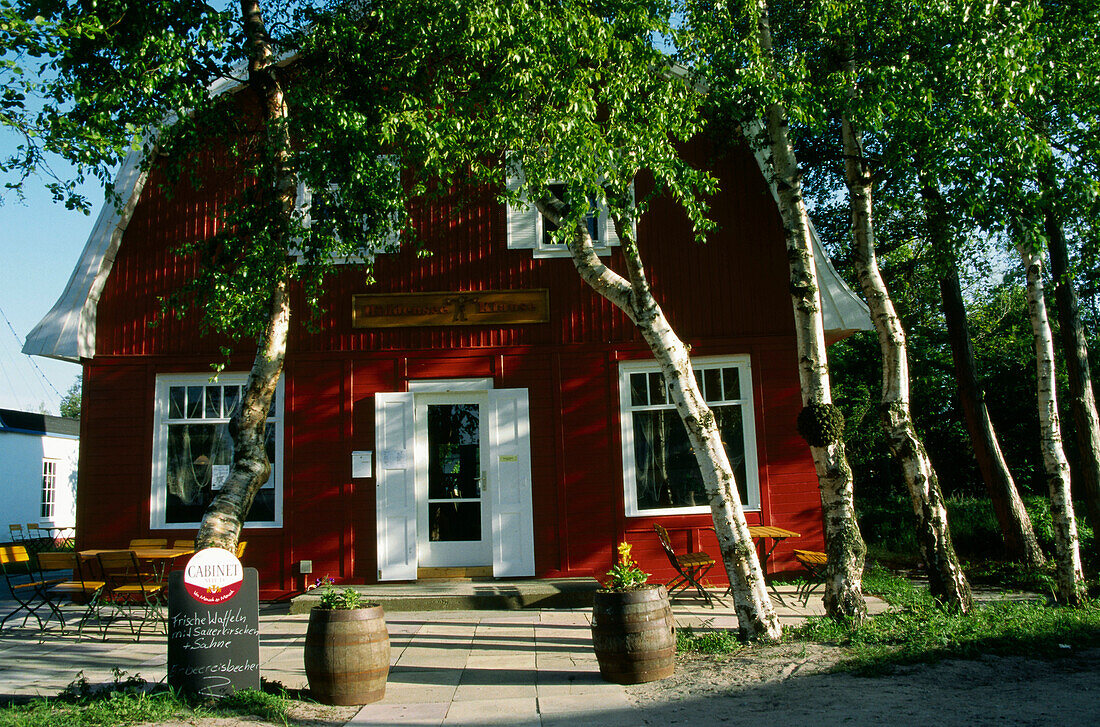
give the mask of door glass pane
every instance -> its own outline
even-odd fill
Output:
[[[428,500],[480,498],[480,413],[478,404],[428,405]]]
[[[433,542],[460,541],[481,541],[481,502],[473,502],[443,502],[429,503],[429,539]]]

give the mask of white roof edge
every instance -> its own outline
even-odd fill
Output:
[[[859,330],[874,330],[868,307],[844,281],[836,270],[825,252],[815,227],[810,219],[809,228],[817,275],[824,329],[828,332],[850,333]],[[769,186],[773,199],[778,206],[778,196],[773,175],[769,171],[771,167],[770,151],[751,142],[751,136],[763,134],[763,124],[757,121],[745,125],[745,135],[749,140],[759,168]]]
[[[104,203],[79,260],[62,294],[51,309],[28,335],[21,351],[26,354],[74,362],[95,356],[97,306],[123,236],[147,180],[147,172],[142,169],[144,151],[134,149],[125,158],[113,183],[114,192],[125,201],[120,209],[109,200]],[[212,97],[235,91],[244,85],[232,75],[238,68],[229,75],[219,78],[207,88]],[[294,57],[289,54],[278,62],[283,65]]]
[[[135,149],[126,157],[114,181],[114,191],[125,201],[121,209],[109,201],[104,204],[76,266],[63,292],[51,309],[28,335],[22,353],[77,362],[83,358],[93,358],[95,351],[97,306],[125,230],[145,185],[148,173],[142,169],[143,152]]]

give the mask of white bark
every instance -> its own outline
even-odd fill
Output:
[[[272,469],[266,455],[265,438],[267,413],[283,369],[287,347],[290,312],[287,273],[280,277],[270,282],[267,326],[258,348],[239,410],[231,422],[230,429],[234,439],[233,465],[226,482],[205,513],[196,538],[196,548],[219,547],[235,552],[244,520],[257,494]],[[289,113],[281,85],[274,71],[274,56],[263,21],[258,0],[241,0],[240,4],[249,58],[249,86],[255,92],[264,123],[267,144],[272,156],[272,166],[269,170],[274,197],[266,202],[274,206],[288,223],[295,204],[296,180],[289,166],[291,143],[286,122]],[[281,246],[286,249],[285,233]]]
[[[790,268],[790,288],[794,312],[802,399],[804,407],[830,408],[832,404],[819,288],[810,237],[808,216],[801,190],[801,173],[789,138],[786,111],[779,103],[772,103],[767,110],[766,125]],[[861,587],[866,548],[858,528],[854,507],[854,483],[841,436],[834,436],[818,443],[808,440],[819,482],[825,530],[827,561],[824,603],[828,614],[837,619],[859,622],[866,617],[866,606]],[[773,52],[766,0],[755,0],[758,13],[757,38],[762,49],[770,58]]]
[[[683,422],[698,463],[710,505],[722,559],[729,579],[740,630],[746,638],[777,639],[781,636],[781,626],[770,599],[755,547],[748,529],[732,470],[713,414],[703,398],[692,369],[687,348],[673,330],[651,292],[633,233],[628,225],[619,225],[616,219],[627,268],[628,280],[607,267],[597,256],[585,225],[579,225],[568,244],[575,266],[582,278],[597,292],[622,310],[636,325],[648,344],[669,386],[673,402]],[[540,213],[556,224],[562,222],[556,201],[536,203]]]
[[[1069,465],[1064,452],[1057,403],[1053,339],[1045,302],[1041,258],[1023,245],[1017,247],[1026,270],[1029,316],[1033,333],[1037,372],[1038,407],[1040,423],[1040,445],[1050,493],[1055,545],[1055,557],[1059,600],[1075,606],[1082,601],[1084,594],[1084,583],[1079,551],[1079,541],[1070,489]]]
[[[900,465],[917,521],[917,540],[928,571],[931,594],[964,612],[972,607],[971,589],[953,547],[947,520],[947,513],[935,470],[912,421],[906,337],[877,263],[872,214],[872,178],[863,153],[861,134],[846,115],[842,120],[846,183],[849,193],[856,272],[878,336],[883,359],[882,374],[881,417],[891,450]]]

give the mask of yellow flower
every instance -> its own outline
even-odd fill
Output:
[[[628,542],[624,541],[618,545],[619,562],[625,565],[632,563],[631,556],[631,551],[632,547]]]

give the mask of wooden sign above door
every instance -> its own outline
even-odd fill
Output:
[[[390,294],[362,294],[353,296],[353,328],[363,328],[489,325],[506,325],[549,322],[549,295],[546,289],[535,290],[470,291]]]

